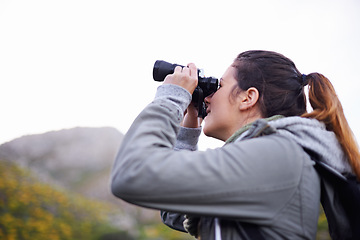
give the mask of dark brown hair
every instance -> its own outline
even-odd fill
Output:
[[[259,92],[259,106],[263,117],[269,117],[274,115],[295,116],[300,116],[308,118],[314,118],[325,123],[327,129],[334,132],[345,153],[352,168],[360,180],[360,153],[356,141],[345,117],[342,106],[330,81],[324,76],[318,73],[312,73],[308,75],[302,75],[291,60],[278,53],[269,51],[258,51],[247,51],[238,55],[232,66],[237,69],[235,79],[237,80],[240,90],[246,90],[251,87],[255,87]],[[309,85],[309,101],[313,110],[310,114],[306,112],[306,96],[304,90],[305,85]]]

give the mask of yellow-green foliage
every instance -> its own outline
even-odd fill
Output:
[[[148,224],[144,226],[140,226],[139,231],[140,229],[140,234],[138,238],[136,239],[141,240],[191,240],[195,240],[195,238],[190,235],[189,234],[174,230],[165,225],[161,223],[156,223],[158,224]]]
[[[60,239],[98,239],[104,232],[115,231],[108,223],[107,217],[110,210],[108,206],[100,202],[92,201],[76,195],[67,193],[56,189],[35,179],[29,172],[24,170],[16,165],[8,162],[0,161],[0,239],[16,240],[19,239],[55,240]]]
[[[84,239],[89,240],[93,239],[104,240],[112,239],[133,240],[134,238],[125,232],[115,228],[111,224],[109,218],[120,213],[116,206],[108,203],[86,199],[85,197],[54,188],[55,187],[41,182],[28,171],[11,162],[0,161],[0,240],[26,240],[30,239],[43,240],[80,240]],[[194,239],[190,235],[172,230],[155,219],[153,223],[149,223],[143,226],[139,225],[137,237],[138,240],[162,239],[167,240]]]
[[[39,181],[34,177],[29,172],[10,162],[0,161],[0,239],[9,240],[24,240],[31,239],[44,240],[97,239],[101,240],[112,239],[126,239],[130,240],[134,238],[114,228],[109,221],[109,217],[118,213],[113,205],[107,203],[90,200],[78,195],[69,193]],[[160,223],[154,219],[154,223],[148,223],[144,226],[138,225],[138,240],[162,239],[170,240],[195,239],[187,234],[175,231]],[[317,239],[320,240],[330,239],[328,234],[327,223],[324,213],[322,212],[319,219]]]
[[[326,217],[322,208],[321,209],[320,215],[318,221],[318,225],[317,238],[315,239],[320,240],[331,240],[328,230],[328,225]]]

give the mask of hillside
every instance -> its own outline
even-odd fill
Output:
[[[114,211],[109,204],[98,201],[90,200],[77,194],[68,192],[40,181],[29,171],[18,166],[14,163],[5,161],[0,161],[0,175],[2,179],[0,183],[0,239],[35,239],[39,240],[58,239],[104,239],[108,233],[112,233],[120,239],[134,239],[111,223],[111,218],[121,214],[120,210]]]
[[[74,128],[41,134],[25,136],[4,144],[0,145],[0,159],[5,160],[14,161],[22,166],[31,168],[34,171],[41,177],[48,181],[55,181],[64,186],[71,189],[84,191],[87,184],[85,180],[91,181],[87,176],[96,173],[102,172],[107,175],[114,158],[117,150],[121,142],[123,135],[114,128]]]
[[[111,226],[115,226],[115,228],[126,232],[137,239],[186,239],[185,234],[178,234],[168,229],[161,223],[158,211],[141,208],[134,206],[114,197],[110,192],[109,184],[110,170],[118,149],[121,143],[123,136],[120,132],[113,128],[74,128],[41,134],[25,136],[0,145],[0,163],[9,163],[14,164],[36,178],[41,184],[45,184],[49,189],[59,189],[69,194],[76,194],[90,201],[100,202],[117,213],[111,217]],[[19,186],[23,186],[27,181],[21,181],[19,175]],[[32,195],[32,197],[37,199],[38,195]],[[0,211],[0,227],[2,221]],[[0,178],[4,178],[3,174]]]
[[[194,239],[188,235],[171,230],[161,223],[158,211],[136,207],[116,198],[110,193],[109,184],[110,170],[118,149],[124,136],[114,128],[75,128],[69,129],[22,137],[0,145],[0,239],[13,239],[2,236],[2,228],[22,229],[22,234],[29,236],[20,239],[32,239],[27,231],[34,231],[40,234],[44,231],[55,231],[57,235],[62,237],[52,239],[82,239],[76,229],[72,229],[73,225],[85,225],[93,231],[84,232],[94,235],[94,239],[104,240],[119,239],[136,239],[140,240],[151,239]],[[319,219],[317,240],[329,239],[326,219],[323,213]],[[62,227],[56,227],[61,221]],[[40,236],[36,239],[46,239]]]

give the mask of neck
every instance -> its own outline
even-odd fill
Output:
[[[259,111],[250,111],[247,113],[243,113],[243,116],[247,116],[246,117],[239,121],[239,123],[233,130],[226,139],[227,139],[232,135],[239,129],[240,129],[245,126],[249,125],[255,121],[259,119],[263,118],[262,113],[261,115]],[[254,109],[253,107],[252,109]]]
[[[262,117],[255,119],[255,120],[244,125],[238,129],[227,139],[225,144],[227,144],[236,140],[240,135],[248,130],[256,120],[260,119]],[[282,118],[284,117],[280,115],[274,115],[274,116],[267,118],[264,119],[267,121],[267,122]]]

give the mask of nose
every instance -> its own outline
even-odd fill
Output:
[[[207,107],[210,103],[211,99],[214,94],[214,93],[210,94],[209,96],[205,97],[204,101]]]

